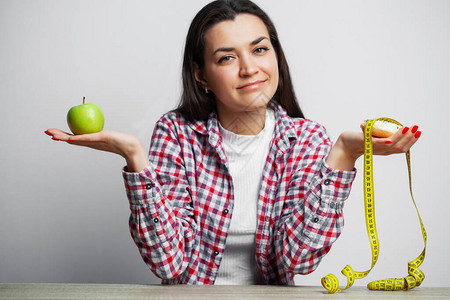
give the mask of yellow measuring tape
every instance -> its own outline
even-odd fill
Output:
[[[342,291],[351,287],[356,279],[360,279],[366,277],[376,264],[379,254],[379,242],[376,228],[375,217],[373,175],[373,161],[372,128],[374,123],[379,120],[393,123],[402,126],[399,122],[388,118],[379,118],[366,121],[364,132],[364,190],[365,210],[366,226],[372,252],[372,264],[369,270],[361,272],[355,271],[348,265],[340,272],[347,277],[347,285],[344,289],[339,288],[339,283],[337,278],[334,274],[329,274],[322,278],[322,286],[331,293],[337,293]],[[381,280],[372,281],[366,286],[371,290],[384,290],[388,291],[397,290],[408,290],[420,285],[425,277],[424,273],[418,268],[424,260],[426,247],[427,235],[425,229],[412,193],[411,174],[410,153],[408,150],[406,157],[408,169],[410,194],[419,219],[424,242],[424,248],[421,254],[415,259],[408,263],[408,276],[401,278],[392,278]]]

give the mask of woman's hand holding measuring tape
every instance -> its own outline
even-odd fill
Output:
[[[356,160],[363,155],[365,143],[363,133],[346,131],[341,134],[331,150],[327,159],[327,163],[331,168],[345,170],[353,170]],[[421,134],[418,130],[418,126],[413,126],[412,128],[399,126],[395,128],[390,128],[385,126],[381,128],[392,130],[389,132],[385,132],[383,137],[374,136],[372,140],[374,155],[388,155],[402,153],[406,153],[417,141]],[[375,134],[381,135],[379,131],[375,130]],[[364,123],[360,126],[364,129]]]
[[[372,142],[374,155],[387,155],[405,153],[416,143],[421,134],[418,130],[418,126],[404,127],[388,122],[379,120],[374,123],[372,133],[373,137]],[[345,131],[339,137],[332,149],[326,161],[330,167],[343,170],[353,170],[356,161],[364,152],[364,133]],[[365,122],[360,126],[364,130]]]

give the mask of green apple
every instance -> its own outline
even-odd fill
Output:
[[[84,104],[72,107],[68,112],[67,116],[67,120],[70,130],[76,135],[86,134],[91,133],[95,133],[103,130],[104,124],[104,116],[100,108],[96,104],[92,103],[85,103],[85,97],[83,97],[83,103]]]

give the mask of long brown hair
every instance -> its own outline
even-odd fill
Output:
[[[211,112],[216,110],[216,102],[212,93],[205,93],[204,88],[195,80],[194,65],[196,63],[201,70],[204,66],[205,36],[207,31],[216,24],[228,20],[234,20],[237,15],[245,13],[254,15],[260,18],[266,26],[270,37],[271,43],[275,50],[278,58],[279,81],[277,90],[273,98],[277,102],[284,108],[291,117],[299,117],[303,118],[304,116],[297,102],[292,83],[288,65],[278,38],[277,32],[273,23],[264,11],[251,1],[247,0],[217,0],[208,4],[200,10],[194,18],[189,29],[186,40],[182,70],[182,74],[183,90],[179,105],[175,110],[181,113],[189,120],[206,120]]]

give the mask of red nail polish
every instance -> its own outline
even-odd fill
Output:
[[[52,137],[52,140],[58,141],[60,140],[54,137]]]
[[[392,141],[389,140],[384,143],[386,144],[392,144]]]
[[[419,138],[421,135],[421,131],[417,131],[416,135],[415,133],[415,138]]]
[[[412,127],[411,132],[414,133],[418,130],[418,126],[416,125]]]
[[[405,127],[402,132],[404,135],[409,129],[409,127]]]
[[[48,132],[48,131],[47,129],[44,133],[50,136],[52,135]]]

